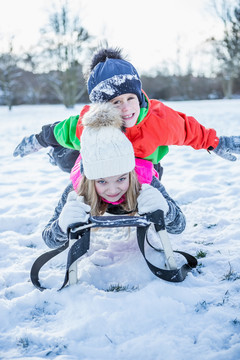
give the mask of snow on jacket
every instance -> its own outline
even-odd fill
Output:
[[[135,156],[140,158],[149,160],[156,164],[168,153],[168,145],[185,145],[193,147],[195,149],[208,149],[209,147],[216,148],[218,144],[219,140],[214,129],[208,129],[199,123],[195,118],[174,110],[165,105],[161,102],[157,100],[151,100],[145,95],[147,102],[147,108],[140,108],[140,115],[136,124],[132,127],[126,129],[126,135],[133,145]],[[55,125],[53,131],[55,139],[61,146],[78,150],[81,149],[80,141],[83,128],[81,121],[84,114],[89,110],[90,106],[85,104],[79,116],[73,116]]]
[[[73,185],[69,184],[65,189],[60,199],[52,217],[49,221],[42,233],[43,239],[47,246],[51,248],[56,248],[63,245],[68,239],[67,234],[62,231],[59,225],[58,220],[62,210],[67,200],[69,192],[73,191]],[[167,231],[172,234],[179,234],[183,232],[185,228],[186,224],[185,217],[181,210],[174,200],[169,196],[164,187],[157,178],[153,177],[151,185],[158,189],[162,194],[167,201],[169,206],[169,210],[165,217],[165,222]],[[115,205],[109,204],[108,213],[123,214],[122,207],[119,205]]]

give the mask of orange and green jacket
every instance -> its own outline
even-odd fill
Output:
[[[141,108],[139,117],[137,123],[132,127],[126,129],[126,135],[131,142],[133,146],[136,157],[149,160],[156,165],[168,152],[168,145],[176,145],[180,146],[185,145],[193,147],[195,149],[201,149],[216,148],[218,144],[219,140],[214,129],[208,129],[199,123],[195,118],[174,110],[157,100],[151,100],[144,94],[148,104],[147,108]],[[58,143],[64,147],[81,150],[81,136],[83,129],[81,121],[84,114],[89,110],[90,106],[85,104],[79,116],[73,116],[57,124],[54,128],[54,136]]]

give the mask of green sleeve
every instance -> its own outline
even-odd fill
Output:
[[[150,161],[154,164],[155,164],[159,163],[162,158],[169,152],[169,147],[167,146],[159,146],[152,154],[144,158],[145,159]]]
[[[75,115],[77,116],[72,116],[65,120],[57,124],[54,129],[54,135],[58,143],[63,147],[78,150],[80,150],[80,141],[76,136],[76,129],[79,117],[79,115]]]

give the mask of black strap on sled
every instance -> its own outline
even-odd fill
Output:
[[[197,259],[193,256],[187,253],[180,251],[173,250],[173,252],[178,253],[183,256],[184,256],[187,261],[186,265],[185,263],[181,268],[170,270],[159,268],[154,265],[148,261],[145,255],[145,247],[144,247],[146,236],[147,229],[145,228],[137,228],[137,234],[138,244],[141,252],[149,268],[155,276],[169,282],[182,282],[186,277],[188,272],[190,271],[197,266]],[[150,243],[149,245],[157,251],[164,252],[161,248],[161,250],[154,248]]]
[[[68,254],[65,276],[63,284],[59,290],[65,287],[69,279],[69,268],[74,262],[88,251],[90,243],[90,229],[87,229],[80,234],[79,232],[80,238],[70,247]],[[32,282],[35,287],[42,291],[48,289],[42,286],[41,285],[39,279],[39,273],[42,267],[50,260],[54,257],[61,253],[69,247],[69,239],[64,245],[56,249],[47,252],[38,257],[33,264],[30,273],[30,278]],[[71,239],[75,239],[72,236]]]
[[[99,216],[91,217],[88,224],[84,224],[80,223],[71,225],[68,230],[69,239],[62,247],[55,249],[43,254],[38,258],[36,260],[32,266],[30,276],[33,285],[41,291],[47,289],[39,283],[39,273],[41,269],[48,261],[68,248],[70,240],[76,239],[75,243],[70,248],[68,254],[65,276],[62,286],[59,290],[63,289],[69,281],[69,268],[73,263],[87,252],[90,246],[90,228],[105,227],[111,228],[118,227],[137,227],[137,236],[139,248],[149,268],[157,277],[170,282],[179,282],[183,281],[191,269],[197,266],[197,260],[193,256],[181,251],[173,251],[184,256],[187,261],[188,262],[178,269],[170,270],[159,268],[149,262],[145,255],[145,239],[147,239],[147,231],[152,223],[154,224],[156,231],[165,230],[165,226],[163,212],[162,210],[158,210],[153,213],[147,214],[141,217],[127,216]],[[157,251],[164,251],[154,248],[150,243],[149,245]]]
[[[33,264],[30,273],[30,278],[34,286],[40,290],[42,290],[40,291],[47,289],[44,287],[42,287],[39,281],[39,272],[42,267],[50,260],[54,257],[62,252],[67,249],[69,245],[69,241],[67,241],[64,245],[58,248],[47,252],[38,257]]]

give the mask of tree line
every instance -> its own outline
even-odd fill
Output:
[[[86,60],[94,50],[92,43],[93,38],[81,24],[79,17],[71,17],[67,1],[61,8],[49,15],[49,22],[45,28],[41,30],[41,41],[32,51],[20,56],[15,54],[12,43],[9,43],[9,51],[0,55],[0,105],[7,105],[10,110],[14,105],[27,104],[63,104],[67,107],[73,107],[76,103],[89,101],[84,77],[83,66]],[[236,1],[233,7],[231,1],[222,0],[217,2],[213,0],[215,15],[221,20],[223,27],[223,36],[220,40],[213,37],[206,38],[206,43],[211,46],[212,55],[218,63],[217,68],[212,76],[195,75],[190,67],[185,74],[176,74],[158,70],[154,75],[144,74],[141,77],[143,88],[151,98],[166,100],[187,100],[229,98],[240,95],[240,0]]]

